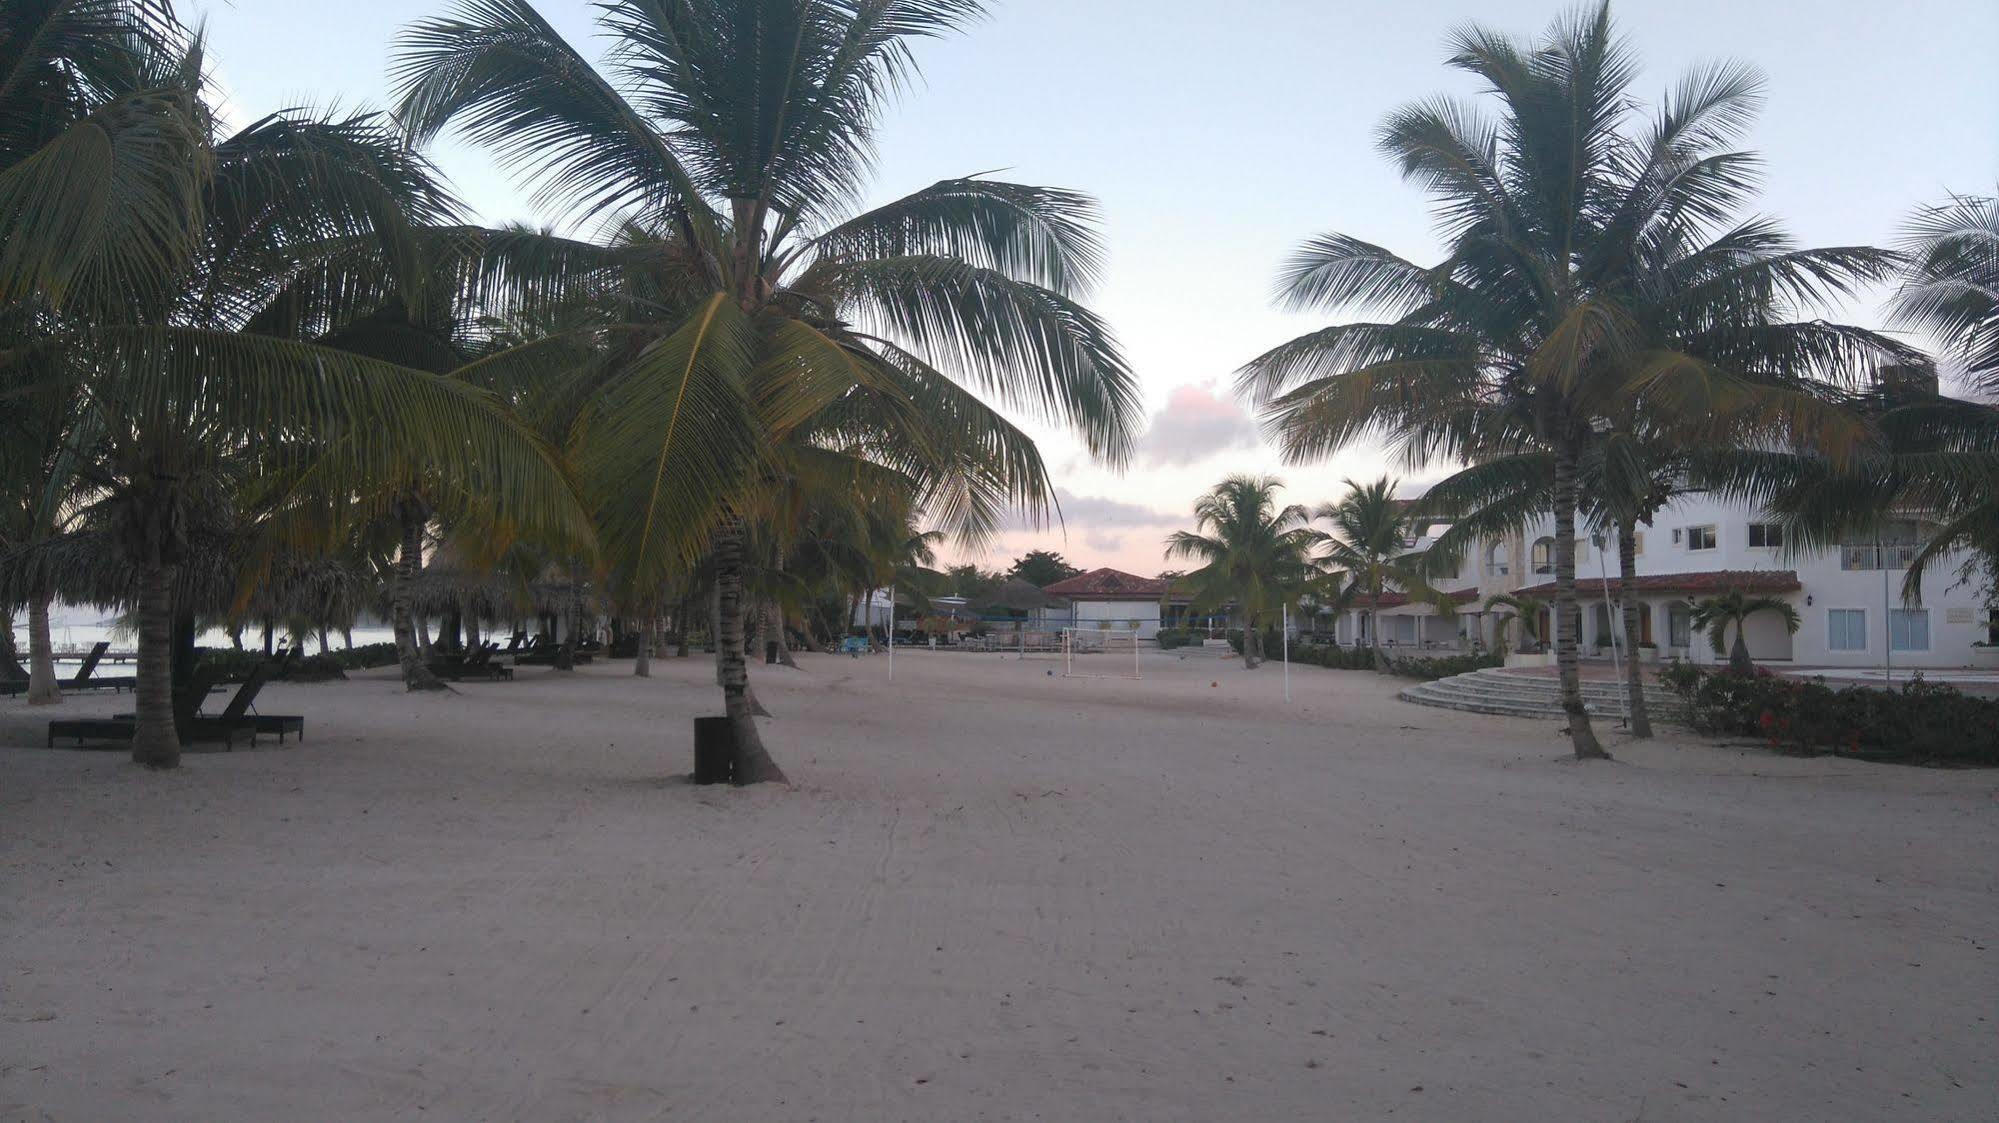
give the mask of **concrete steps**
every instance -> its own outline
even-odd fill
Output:
[[[1466,673],[1404,688],[1398,696],[1413,703],[1472,712],[1541,719],[1563,720],[1558,679],[1490,669]],[[1584,680],[1582,690],[1586,708],[1593,717],[1615,719],[1623,714],[1623,686],[1616,682]],[[1682,708],[1678,697],[1656,686],[1648,686],[1646,695],[1650,712],[1656,719],[1674,717]]]

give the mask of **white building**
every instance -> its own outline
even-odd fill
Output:
[[[1065,627],[1133,628],[1140,639],[1154,639],[1161,626],[1162,608],[1171,591],[1172,583],[1168,580],[1144,577],[1109,568],[1101,568],[1043,587],[1043,592],[1066,603],[1066,608],[1049,608],[1038,615],[1045,625]]]
[[[1751,616],[1745,630],[1746,645],[1757,662],[1804,667],[1965,668],[1999,666],[1999,648],[1984,646],[1993,637],[1979,581],[1960,578],[1961,557],[1942,558],[1927,568],[1918,603],[1904,603],[1901,584],[1926,530],[1912,520],[1883,533],[1883,542],[1855,542],[1827,552],[1795,553],[1785,550],[1780,527],[1761,520],[1750,506],[1695,493],[1675,500],[1639,531],[1633,594],[1639,605],[1638,649],[1644,659],[1680,657],[1698,663],[1723,663],[1704,634],[1694,634],[1689,616],[1695,601],[1732,590],[1783,598],[1802,618],[1794,635],[1774,612]],[[1366,642],[1377,625],[1386,643],[1447,648],[1498,644],[1509,610],[1484,611],[1493,594],[1508,593],[1553,600],[1553,517],[1530,533],[1484,544],[1460,563],[1458,574],[1434,583],[1460,603],[1449,624],[1434,607],[1391,594],[1380,606],[1360,605],[1342,614],[1334,629],[1341,643]],[[1606,550],[1579,540],[1576,565],[1584,655],[1607,657],[1625,642],[1618,603],[1624,594],[1613,541]],[[1544,612],[1539,634],[1553,638]],[[1517,625],[1508,637],[1512,647],[1520,643]],[[1430,537],[1409,544],[1424,549]]]

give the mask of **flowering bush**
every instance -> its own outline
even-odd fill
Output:
[[[1999,766],[1999,700],[1969,696],[1947,684],[1925,682],[1919,675],[1903,686],[1891,688],[1857,686],[1834,689],[1820,680],[1795,680],[1764,674],[1748,677],[1677,662],[1661,671],[1660,680],[1686,702],[1686,721],[1700,733],[1754,736],[1780,751],[1811,755],[1829,753],[1908,763]]]

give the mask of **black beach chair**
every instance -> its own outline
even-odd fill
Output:
[[[278,671],[278,664],[266,660],[258,664],[232,697],[221,713],[214,715],[201,714],[200,709],[208,693],[207,687],[194,694],[190,717],[200,726],[215,724],[251,734],[252,745],[257,734],[275,734],[283,744],[286,735],[295,734],[303,740],[304,717],[299,715],[257,714],[251,709],[260,691]],[[118,720],[128,720],[134,715],[118,715]]]
[[[136,679],[131,676],[92,678],[92,674],[111,644],[100,640],[84,658],[80,667],[73,675],[58,682],[64,692],[77,692],[106,689],[120,690],[134,688]],[[11,696],[23,694],[29,689],[30,678],[24,670],[18,677],[10,675],[0,680],[0,695]]]
[[[217,719],[202,717],[198,712],[202,701],[213,687],[217,675],[210,668],[196,667],[186,687],[173,700],[175,723],[182,744],[219,743],[232,751],[238,738],[246,738],[254,745],[255,731],[247,727],[222,723]],[[105,742],[95,747],[112,748],[130,742],[136,731],[136,715],[127,714],[111,718],[53,720],[49,723],[47,745],[54,749],[58,738],[73,738],[81,748],[88,742]]]
[[[457,681],[469,678],[482,678],[492,680],[512,679],[514,673],[512,668],[493,662],[493,658],[498,652],[497,644],[485,644],[464,658],[431,665],[432,671],[440,676]]]

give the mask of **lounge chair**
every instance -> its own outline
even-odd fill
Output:
[[[433,674],[456,681],[468,678],[483,678],[493,680],[510,679],[514,676],[512,668],[492,662],[498,650],[497,644],[485,644],[461,659],[453,659],[430,664]]]
[[[60,688],[66,692],[76,692],[105,689],[121,690],[134,688],[136,680],[132,675],[92,679],[91,675],[110,646],[108,642],[99,641],[85,657],[79,669],[70,677],[59,682]],[[29,688],[29,678],[24,674],[18,678],[11,676],[0,680],[0,695],[10,696],[24,694]]]
[[[208,692],[205,687],[198,693],[191,692],[193,699],[190,716],[198,723],[215,723],[250,733],[253,745],[257,734],[274,734],[282,744],[287,734],[296,734],[303,740],[304,717],[299,715],[257,714],[251,708],[260,691],[277,673],[279,665],[266,660],[258,664],[219,715],[206,715],[199,712]],[[135,715],[118,715],[119,720],[129,720]]]
[[[255,730],[243,725],[224,723],[220,719],[203,717],[197,711],[214,684],[217,673],[207,667],[196,667],[183,691],[178,692],[173,702],[175,726],[183,745],[217,741],[232,751],[237,739],[247,737],[254,746]],[[130,742],[136,731],[136,715],[127,714],[109,718],[53,720],[49,723],[47,745],[54,749],[58,738],[73,738],[82,746],[87,742],[107,742],[97,747],[113,748]]]

